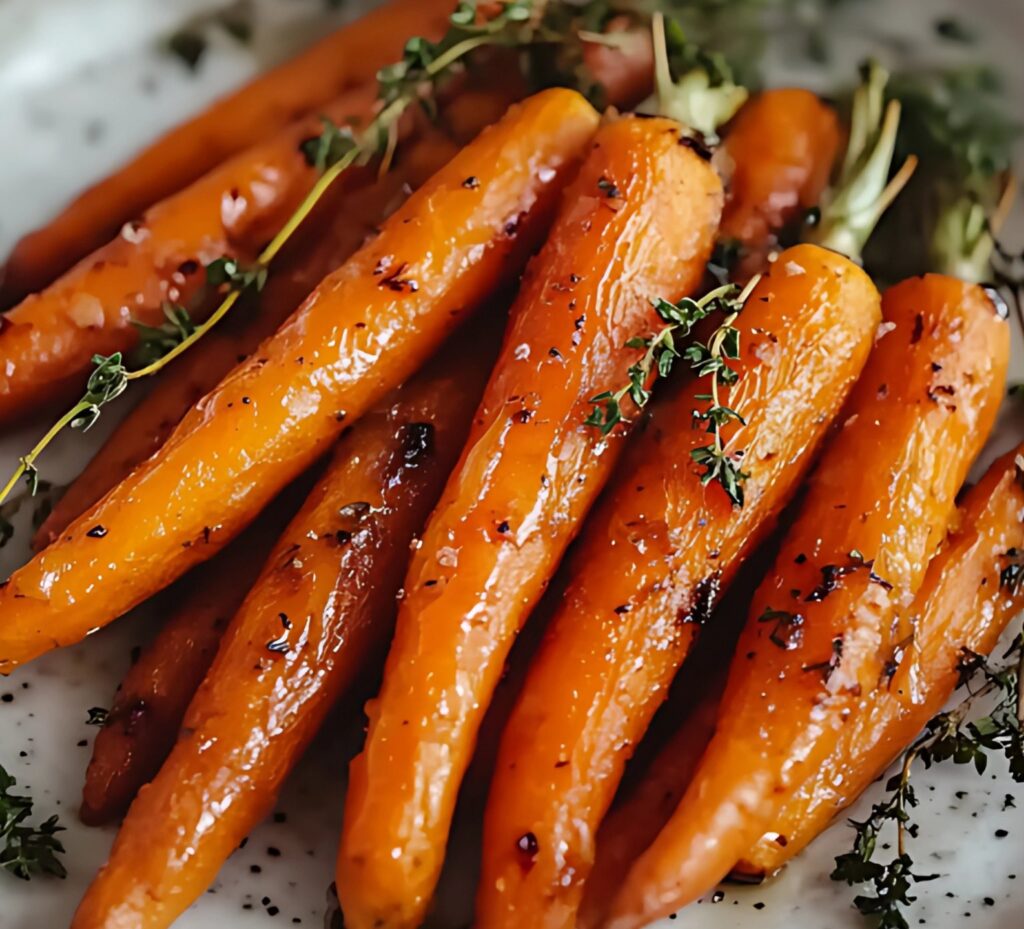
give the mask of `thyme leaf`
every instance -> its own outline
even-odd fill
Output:
[[[38,874],[48,874],[61,878],[66,877],[66,869],[57,856],[64,853],[64,848],[55,835],[63,830],[55,814],[37,826],[28,825],[26,821],[33,813],[33,801],[29,796],[12,793],[17,781],[0,764],[0,868],[25,881]]]
[[[744,498],[742,483],[750,476],[738,466],[743,452],[726,452],[721,429],[732,422],[746,423],[741,413],[720,403],[719,385],[733,385],[739,376],[727,362],[739,358],[739,332],[733,325],[743,305],[759,279],[755,277],[741,292],[736,285],[726,284],[711,291],[699,300],[686,297],[675,303],[659,298],[651,301],[656,313],[667,324],[651,336],[630,338],[626,348],[643,349],[643,354],[627,371],[628,383],[617,389],[603,392],[590,398],[592,409],[583,422],[607,437],[620,423],[628,422],[622,408],[627,398],[640,411],[650,401],[652,381],[669,375],[679,359],[684,359],[699,377],[710,377],[710,393],[697,395],[697,399],[707,403],[707,408],[693,412],[695,425],[704,422],[713,438],[710,444],[693,450],[690,457],[704,469],[701,479],[704,484],[719,482],[733,503],[742,506]],[[725,318],[706,343],[695,342],[685,345],[698,323],[719,312]]]
[[[386,172],[396,143],[398,118],[416,102],[433,112],[437,83],[463,66],[470,53],[485,45],[515,45],[535,40],[532,18],[533,0],[512,0],[490,19],[477,23],[475,3],[461,2],[452,15],[449,30],[437,44],[419,38],[408,41],[402,60],[379,74],[381,111],[362,135],[350,142],[345,131],[326,120],[321,135],[302,144],[302,152],[322,174],[303,202],[252,264],[247,265],[226,256],[207,264],[207,288],[219,292],[223,300],[205,322],[195,326],[184,307],[164,305],[165,324],[155,327],[140,327],[142,367],[129,371],[120,353],[94,357],[94,368],[82,399],[56,422],[28,454],[21,458],[13,475],[0,490],[0,505],[24,476],[35,493],[38,476],[35,460],[66,426],[86,430],[97,421],[103,408],[126,390],[130,382],[158,372],[208,333],[232,309],[244,292],[264,287],[271,263],[334,182],[348,168],[381,155],[381,170]],[[8,534],[0,523],[0,536]]]
[[[1005,755],[1014,781],[1024,784],[1024,739],[1022,735],[1020,677],[1024,654],[1024,634],[1018,635],[1003,657],[1005,663],[997,667],[984,657],[965,649],[958,663],[961,684],[968,692],[959,705],[934,717],[904,755],[898,772],[886,783],[887,798],[873,806],[865,821],[849,820],[856,833],[852,850],[837,857],[831,879],[853,885],[868,884],[870,891],[854,897],[854,905],[866,916],[877,918],[877,925],[886,929],[908,929],[907,910],[917,899],[910,892],[914,884],[934,880],[938,875],[915,873],[913,859],[907,851],[908,838],[916,838],[920,831],[910,812],[918,803],[911,780],[913,764],[919,760],[927,768],[944,761],[973,766],[980,775],[986,771],[991,752]],[[880,834],[889,825],[896,826],[897,854],[886,863],[875,859]],[[986,716],[970,719],[972,707],[984,698],[993,698],[996,704]],[[1020,572],[1009,574],[1003,569],[1001,583],[1006,588],[1019,593]]]

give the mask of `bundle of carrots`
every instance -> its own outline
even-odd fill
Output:
[[[354,716],[368,695],[366,742],[351,767],[335,882],[349,929],[414,929],[429,917],[458,797],[515,640],[534,613],[551,617],[502,725],[485,817],[476,927],[641,927],[696,899],[729,873],[763,879],[806,845],[916,737],[955,690],[965,655],[988,655],[1024,601],[1024,456],[1011,452],[960,500],[968,470],[992,431],[1007,372],[1010,326],[983,280],[998,216],[959,241],[939,268],[878,293],[860,253],[917,164],[895,159],[901,112],[876,65],[855,93],[848,130],[832,107],[802,88],[746,94],[717,56],[696,55],[662,14],[610,14],[606,4],[463,3],[394,1],[233,98],[174,132],[18,246],[8,266],[7,297],[38,289],[0,319],[0,422],[85,392],[20,464],[0,499],[23,477],[35,486],[40,455],[63,426],[86,428],[139,377],[160,376],[38,529],[35,556],[0,586],[0,674],[85,638],[176,581],[184,595],[119,687],[87,772],[81,815],[89,825],[124,818],[110,856],[78,908],[72,929],[166,928],[205,891],[230,853],[264,816],[333,705]],[[537,49],[573,64],[566,75],[616,106],[601,113],[571,85],[531,93],[514,60]],[[717,603],[757,551],[773,556],[751,599],[731,592],[749,616],[737,640]],[[667,740],[630,787],[627,763],[673,687]],[[370,80],[409,27],[421,32],[397,63]],[[223,107],[244,115],[242,127],[221,122]],[[557,574],[560,597],[536,609]]]

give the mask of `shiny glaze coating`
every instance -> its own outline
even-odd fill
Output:
[[[108,863],[88,891],[73,921],[73,929],[164,929],[205,890],[232,851],[273,806],[281,784],[318,729],[333,703],[382,660],[394,621],[395,601],[413,537],[422,527],[459,452],[494,353],[487,345],[498,342],[479,326],[473,326],[474,342],[460,336],[430,367],[341,441],[323,478],[276,545],[255,587],[229,626],[216,659],[189,708],[176,747],[153,782],[141,790],[120,831]]]
[[[784,254],[754,290],[738,320],[742,356],[734,365],[740,376],[721,401],[747,418],[747,426],[727,430],[728,448],[744,451],[746,504],[735,508],[717,483],[704,487],[689,452],[709,443],[705,425],[690,419],[709,387],[705,379],[692,380],[659,403],[645,432],[635,441],[605,501],[591,519],[573,563],[570,586],[529,675],[503,739],[485,821],[485,850],[477,913],[479,929],[528,925],[542,929],[573,926],[584,883],[594,857],[594,834],[612,800],[632,745],[640,740],[718,595],[796,488],[816,448],[865,363],[880,315],[879,295],[863,271],[839,255],[813,246],[797,246]],[[519,839],[532,834],[537,853],[524,857]]]
[[[188,410],[283,323],[320,281],[376,233],[381,222],[405,200],[408,191],[417,189],[458,152],[457,143],[464,144],[497,119],[519,93],[518,83],[482,80],[472,92],[462,90],[442,108],[438,125],[418,125],[413,139],[398,148],[395,163],[385,176],[364,187],[358,185],[329,193],[303,225],[278,262],[255,307],[244,304],[176,362],[117,427],[104,445],[62,496],[33,539],[36,551],[53,541],[70,522],[95,503],[139,464],[160,448]]]
[[[550,89],[520,104],[463,150],[386,221],[379,236],[326,278],[287,323],[191,410],[164,446],[0,588],[0,672],[4,673],[54,647],[75,642],[159,590],[195,564],[209,558],[247,525],[276,493],[326,451],[344,428],[410,376],[472,309],[520,269],[549,224],[560,189],[581,158],[600,118],[591,106],[575,92]]]
[[[627,382],[627,368],[640,354],[624,343],[661,327],[649,300],[656,295],[680,296],[698,286],[717,231],[722,201],[721,183],[709,165],[680,140],[679,125],[669,120],[628,117],[603,124],[576,181],[567,189],[558,219],[541,253],[532,264],[516,302],[503,350],[482,401],[467,445],[411,564],[381,696],[369,706],[370,726],[366,749],[353,763],[337,877],[340,901],[350,929],[417,927],[430,903],[442,862],[456,796],[510,647],[611,470],[628,430],[619,428],[606,440],[584,423],[593,395]]]
[[[378,69],[400,57],[407,35],[439,36],[446,26],[453,0],[394,0],[330,35],[295,58],[257,78],[155,141],[112,175],[84,192],[45,226],[23,237],[12,251],[0,277],[0,306],[6,307],[49,284],[78,261],[116,235],[120,226],[144,214],[153,204],[178,192],[235,154],[266,139],[293,120],[327,106],[333,98],[363,83],[372,91]]]
[[[85,779],[80,816],[86,825],[102,825],[123,816],[140,788],[154,777],[174,745],[186,709],[214,659],[225,629],[255,582],[265,560],[313,482],[305,475],[269,506],[262,516],[223,552],[188,575],[172,593],[175,604],[155,638],[140,653],[116,689],[106,722],[97,734]]]
[[[804,211],[819,204],[839,152],[842,136],[839,120],[833,108],[809,91],[797,88],[765,90],[746,103],[728,127],[719,160],[726,175],[728,195],[721,228],[722,240],[737,243],[741,248],[739,267],[744,278],[760,271],[767,255],[777,244],[776,236],[788,226],[802,219]]]
[[[1024,487],[1020,463],[1023,445],[994,462],[980,483],[969,491],[957,513],[956,526],[930,565],[922,588],[904,616],[915,634],[889,684],[874,691],[854,709],[833,752],[772,821],[772,838],[763,838],[734,870],[745,877],[770,875],[803,849],[841,811],[855,800],[944,706],[959,682],[958,665],[965,648],[982,655],[991,654],[1008,623],[1024,609],[1024,591],[1013,592],[1002,585],[1000,575],[1010,549],[1024,550]]]
[[[828,755],[859,697],[876,689],[900,639],[893,625],[900,607],[910,604],[943,537],[968,467],[988,437],[1003,393],[1009,350],[1009,328],[982,289],[938,274],[905,281],[886,292],[876,346],[844,412],[844,421],[812,475],[806,499],[769,575],[758,589],[734,658],[714,737],[691,784],[671,820],[631,870],[616,902],[610,927],[632,929],[677,910],[716,884],[768,828],[784,801]]]
[[[319,177],[300,149],[303,140],[322,131],[320,121],[309,119],[238,155],[127,224],[113,240],[99,248],[39,294],[32,295],[0,318],[0,425],[37,412],[41,406],[73,399],[82,389],[94,355],[130,351],[138,342],[137,322],[158,327],[166,321],[162,307],[165,300],[187,306],[195,319],[202,319],[213,307],[214,297],[193,305],[205,282],[204,265],[226,254],[250,262],[286,221]],[[370,118],[375,97],[371,87],[351,91],[324,109],[327,115],[342,124],[347,120],[365,121]],[[370,169],[358,169],[339,178],[339,189],[366,182]]]

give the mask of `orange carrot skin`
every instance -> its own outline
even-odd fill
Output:
[[[743,357],[735,365],[740,381],[721,402],[749,419],[729,437],[729,448],[744,450],[747,502],[735,509],[719,485],[703,486],[690,452],[709,443],[705,426],[690,420],[708,386],[695,379],[657,406],[650,424],[631,450],[611,491],[591,522],[573,564],[572,581],[503,736],[485,822],[485,848],[476,915],[480,929],[529,925],[545,929],[573,926],[585,879],[594,859],[594,834],[611,802],[632,746],[639,742],[718,594],[794,491],[831,419],[836,415],[867,358],[880,314],[878,293],[862,271],[842,257],[814,246],[799,246],[785,253],[753,292],[738,320]]]
[[[889,685],[877,689],[857,707],[853,720],[842,729],[836,748],[818,771],[783,808],[773,823],[772,833],[783,837],[785,843],[764,837],[734,870],[743,877],[771,875],[825,829],[836,814],[855,800],[943,707],[958,685],[958,664],[964,648],[982,655],[991,654],[1008,623],[1024,609],[1024,594],[1005,588],[1000,577],[1009,550],[1024,550],[1024,499],[1020,463],[1024,447],[1018,447],[993,464],[980,483],[969,491],[957,514],[957,525],[929,566],[926,579],[908,613],[916,633]]]
[[[140,220],[127,223],[116,238],[87,257],[41,293],[29,297],[0,318],[0,426],[49,404],[68,399],[80,390],[94,355],[130,351],[139,340],[135,321],[155,326],[165,322],[162,306],[166,300],[187,305],[205,282],[204,264],[227,254],[248,262],[279,229],[308,192],[319,176],[300,149],[301,142],[322,129],[318,121],[307,120],[223,164],[189,187],[151,208]],[[370,88],[350,92],[325,109],[334,120],[368,119],[375,96]],[[367,180],[370,169],[357,169],[339,179],[339,190]],[[213,307],[209,300],[193,315],[200,318]]]
[[[112,238],[123,224],[142,215],[151,205],[172,195],[239,152],[264,140],[293,120],[327,106],[333,98],[362,85],[372,86],[378,69],[399,58],[408,35],[441,36],[454,3],[450,0],[393,0],[354,23],[335,32],[295,58],[261,76],[162,137],[105,180],[88,189],[46,225],[22,238],[7,260],[0,284],[0,307],[6,307],[47,286],[79,260]]]
[[[290,486],[233,545],[183,579],[180,599],[155,638],[141,652],[117,688],[107,721],[96,736],[84,786],[80,818],[88,825],[102,825],[123,816],[140,788],[154,777],[173,746],[186,709],[214,659],[225,629],[258,577],[260,568],[313,483],[308,474]]]
[[[383,658],[394,620],[396,596],[408,559],[410,543],[426,519],[461,448],[494,354],[487,346],[498,341],[486,330],[473,326],[474,342],[458,337],[419,377],[361,423],[339,444],[328,470],[275,547],[251,594],[232,621],[216,659],[189,708],[179,740],[154,782],[143,788],[125,820],[107,864],[85,896],[73,922],[74,929],[107,929],[129,925],[136,929],[163,929],[203,892],[232,851],[273,806],[281,785],[337,699]]]
[[[462,457],[409,568],[396,636],[379,698],[370,705],[370,729],[365,750],[353,764],[337,878],[346,923],[354,928],[418,926],[435,889],[455,801],[479,728],[515,636],[544,589],[624,443],[625,428],[602,442],[599,432],[583,425],[594,395],[619,383],[638,353],[624,343],[659,326],[650,296],[689,293],[700,281],[719,221],[722,191],[712,167],[679,141],[679,127],[674,121],[628,117],[603,125],[575,182],[568,188],[551,236],[529,271],[514,308],[509,332]]]
[[[597,929],[603,924],[620,880],[634,861],[655,838],[678,804],[700,760],[701,755],[714,734],[719,700],[726,683],[725,668],[713,666],[692,668],[697,683],[691,688],[693,700],[691,712],[686,716],[669,743],[658,754],[639,782],[620,805],[616,803],[601,823],[597,836],[593,865],[587,877],[576,923],[577,929]],[[691,670],[687,663],[682,673],[687,676]]]
[[[188,410],[283,323],[321,279],[340,264],[377,231],[379,224],[405,197],[405,188],[417,189],[458,151],[444,132],[421,129],[407,148],[403,147],[392,170],[368,187],[351,189],[338,196],[329,195],[323,209],[316,210],[277,264],[256,306],[243,305],[173,365],[139,404],[129,413],[57,503],[32,542],[37,551],[54,541],[68,524],[96,502],[146,458],[160,448]],[[481,129],[492,120],[495,102],[507,108],[511,94],[490,89],[471,106],[460,106],[462,130]]]
[[[275,503],[247,532],[189,579],[189,593],[120,684],[108,722],[97,737],[83,792],[82,820],[96,826],[122,815],[140,787],[154,776],[169,752],[188,704],[213,660],[224,629],[255,581],[260,566],[283,527],[283,520],[274,518]],[[218,366],[229,369],[239,349],[254,350],[259,333],[283,319],[322,276],[352,253],[402,197],[405,186],[418,187],[457,151],[444,133],[428,134],[400,154],[400,161],[373,186],[345,197],[327,229],[315,221],[297,251],[301,255],[277,271],[262,294],[260,308],[241,333],[219,328],[181,360],[189,367],[162,381],[123,423],[60,502],[40,531],[58,534],[68,522],[95,501],[146,456],[130,461],[131,449],[159,448],[177,421],[202,394],[199,385],[215,386]],[[465,112],[464,126],[468,130],[474,117],[478,129],[494,115],[493,103],[504,96],[492,89]],[[96,495],[71,514],[64,513],[88,492]],[[197,393],[186,400],[189,386]]]
[[[195,564],[210,558],[258,514],[268,500],[327,450],[341,431],[418,368],[471,310],[519,270],[551,220],[559,189],[578,164],[600,117],[578,93],[550,89],[518,105],[453,159],[384,224],[381,234],[324,281],[290,320],[188,414],[164,446],[0,588],[0,672],[5,673],[57,646],[75,642],[159,590]],[[95,591],[97,576],[106,582]]]
[[[842,135],[839,120],[833,108],[809,91],[797,88],[766,90],[745,104],[727,129],[722,152],[723,169],[729,177],[727,201],[722,221],[721,238],[740,245],[742,278],[749,277],[760,270],[768,253],[777,245],[777,233],[801,218],[804,211],[819,204],[840,148]]]
[[[909,602],[921,585],[928,564],[943,537],[969,464],[986,440],[1002,396],[1009,351],[1009,329],[982,288],[936,274],[908,280],[888,291],[883,301],[884,323],[872,357],[849,401],[842,430],[832,439],[811,480],[808,495],[768,577],[758,588],[733,664],[715,735],[694,779],[671,820],[631,870],[614,906],[611,928],[633,929],[680,908],[716,884],[769,827],[780,806],[833,749],[844,719],[861,697],[877,688],[898,640],[892,635],[899,602]]]

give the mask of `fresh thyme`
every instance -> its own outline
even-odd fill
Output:
[[[918,803],[911,780],[913,763],[919,759],[926,767],[945,761],[972,765],[980,775],[986,771],[990,752],[1005,755],[1011,775],[1017,783],[1024,783],[1024,738],[1020,681],[1024,655],[1024,635],[1018,635],[1003,657],[1004,664],[996,668],[982,656],[965,649],[959,661],[960,681],[968,693],[958,706],[933,718],[917,741],[904,754],[899,771],[886,783],[887,799],[873,806],[866,821],[849,821],[856,831],[853,851],[837,857],[832,879],[853,885],[868,884],[873,892],[855,896],[854,905],[865,915],[878,918],[879,929],[910,929],[905,910],[917,899],[909,894],[914,884],[938,878],[913,872],[914,862],[907,849],[907,838],[917,838],[919,829],[910,812]],[[888,823],[895,824],[897,841],[896,856],[884,863],[875,860],[879,836]],[[1001,585],[1012,592],[1019,592],[1023,570],[1018,553],[1010,552],[1010,564],[1001,572]],[[987,716],[970,720],[972,706],[986,698],[996,700]],[[971,686],[981,677],[981,686]]]
[[[407,109],[417,103],[432,112],[438,83],[461,67],[468,55],[480,47],[490,45],[516,45],[533,40],[530,22],[533,0],[515,0],[504,5],[499,13],[482,24],[476,24],[476,4],[461,2],[452,15],[448,33],[437,43],[411,38],[401,61],[380,73],[380,95],[384,106],[365,132],[347,142],[347,136],[333,124],[326,124],[320,138],[306,142],[302,151],[322,173],[302,204],[250,266],[226,256],[207,265],[207,286],[221,294],[222,302],[202,324],[194,325],[186,309],[173,305],[163,307],[167,323],[142,330],[143,367],[129,371],[121,353],[93,357],[94,367],[82,399],[66,412],[19,462],[17,469],[0,491],[0,505],[24,477],[34,493],[38,483],[37,458],[67,426],[85,431],[97,421],[104,407],[125,392],[131,382],[157,373],[201,339],[227,315],[244,293],[263,288],[271,263],[337,178],[354,164],[366,164],[379,155],[383,172],[388,166],[396,144],[398,120]]]
[[[694,423],[706,422],[713,442],[691,452],[692,459],[704,468],[702,484],[719,481],[734,504],[743,505],[742,482],[749,476],[739,468],[742,452],[726,452],[721,429],[730,422],[745,422],[740,414],[720,402],[719,387],[733,385],[739,374],[727,363],[739,357],[739,333],[734,324],[744,303],[757,282],[756,277],[742,291],[733,283],[720,286],[698,300],[687,297],[675,303],[662,299],[652,300],[653,308],[666,325],[649,338],[635,337],[626,343],[627,348],[644,349],[644,355],[627,370],[628,383],[616,390],[605,391],[591,398],[592,410],[583,423],[599,430],[603,437],[627,420],[622,409],[627,397],[639,411],[650,401],[652,380],[668,376],[679,358],[686,360],[699,377],[711,377],[710,393],[697,395],[697,399],[708,403],[706,409],[694,411]],[[724,318],[706,343],[684,344],[699,323],[717,312]]]
[[[27,880],[36,875],[49,874],[62,878],[66,877],[66,870],[57,856],[64,853],[64,848],[55,835],[63,830],[55,814],[36,827],[25,822],[32,815],[33,803],[31,797],[11,793],[17,781],[0,764],[0,867],[20,879]]]

